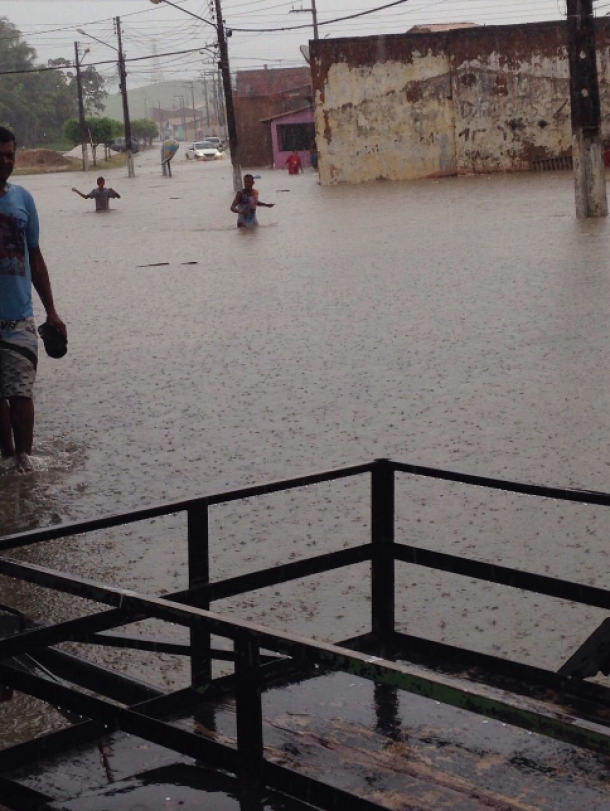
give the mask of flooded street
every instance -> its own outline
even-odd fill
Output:
[[[571,176],[569,172],[322,188],[315,176],[263,171],[255,186],[274,209],[260,209],[258,231],[239,233],[229,208],[232,200],[230,161],[196,165],[177,156],[172,179],[161,178],[156,149],[136,160],[137,179],[128,181],[125,168],[106,173],[107,183],[121,194],[113,212],[101,216],[69,189],[94,187],[94,175],[66,174],[15,178],[35,195],[41,218],[41,245],[50,270],[58,310],[69,327],[69,354],[59,362],[43,356],[39,365],[35,451],[40,471],[28,477],[0,469],[0,534],[102,515],[385,456],[408,462],[543,484],[610,491],[610,383],[607,368],[610,328],[610,222],[576,222]],[[607,587],[609,515],[603,510],[402,477],[397,492],[397,540]],[[399,564],[400,625],[413,633],[556,669],[604,618],[604,613]],[[214,579],[366,541],[369,529],[368,482],[360,479],[213,509],[211,528]],[[183,519],[171,518],[32,548],[15,556],[153,594],[186,587],[186,528]],[[368,577],[361,566],[220,603],[217,608],[307,635],[339,640],[368,627]],[[66,618],[75,607],[50,593],[0,579],[1,600],[38,617]],[[53,723],[32,704],[21,699],[0,707],[0,721],[11,741]],[[158,679],[172,685],[184,675],[172,657],[163,656]],[[119,652],[110,650],[105,660],[120,668]],[[144,655],[133,666],[144,670]]]

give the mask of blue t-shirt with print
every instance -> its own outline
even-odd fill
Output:
[[[31,272],[29,260],[29,250],[37,248],[39,243],[39,223],[37,211],[32,195],[22,187],[7,183],[5,195],[0,196],[0,320],[20,320],[33,317],[32,288]]]

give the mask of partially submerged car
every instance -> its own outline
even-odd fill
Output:
[[[216,136],[204,136],[203,140],[207,142],[212,144],[217,147],[219,151],[223,152],[225,149],[225,144],[222,139]]]
[[[186,160],[215,160],[223,157],[222,152],[213,143],[206,141],[199,141],[192,144],[186,152]]]

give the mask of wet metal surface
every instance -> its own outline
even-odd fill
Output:
[[[219,811],[306,811],[307,807],[300,803],[267,791],[257,796],[252,796],[240,790],[235,779],[188,764],[173,764],[153,771],[149,771],[140,777],[117,781],[101,789],[86,792],[73,800],[59,800],[48,805],[48,811],[138,811],[194,811],[203,807]]]
[[[0,524],[2,533],[112,512],[385,455],[490,476],[607,490],[610,386],[605,362],[610,321],[609,223],[575,221],[571,178],[565,173],[322,189],[313,175],[291,177],[265,171],[256,186],[276,207],[260,214],[262,226],[255,234],[238,234],[229,208],[232,197],[229,164],[176,165],[172,180],[162,179],[151,155],[144,155],[135,181],[107,173],[123,198],[111,214],[97,216],[69,191],[74,180],[60,175],[20,179],[36,196],[42,219],[42,246],[51,269],[58,306],[70,327],[70,353],[60,361],[41,358],[37,401],[39,473],[25,478],[0,470]],[[609,520],[603,511],[405,478],[399,482],[397,539],[602,586],[607,585]],[[412,632],[557,669],[606,617],[597,612],[399,564],[399,621]],[[212,577],[220,577],[368,541],[367,484],[351,482],[211,510]],[[170,518],[92,536],[84,546],[78,538],[21,553],[27,560],[143,591],[160,592],[186,587],[186,526]],[[345,637],[367,630],[369,587],[360,567],[225,601],[218,607],[308,636]],[[20,697],[0,708],[3,744],[63,722]],[[56,619],[70,616],[70,601],[1,581],[2,598],[35,616]],[[187,676],[180,661],[166,655],[154,672],[146,655],[132,654],[128,667],[167,686],[180,686]],[[120,650],[104,654],[110,666],[127,668]]]
[[[271,688],[264,697],[266,759],[373,801],[388,809],[417,809],[421,811],[484,811],[583,811],[605,811],[610,793],[609,760],[497,722],[475,717],[466,712],[370,683],[347,674],[328,674],[288,686]],[[102,756],[95,748],[84,749],[77,757],[59,758],[47,763],[41,776],[30,773],[24,784],[58,797],[52,809],[121,811],[140,801],[145,809],[154,808],[167,796],[185,803],[203,801],[216,782],[208,773],[189,768],[187,758],[171,777],[172,753],[120,733],[105,740]],[[195,720],[185,719],[174,723],[230,745],[235,742],[234,700],[229,698],[201,708]],[[215,808],[237,808],[224,799]],[[271,804],[268,809],[291,807]]]

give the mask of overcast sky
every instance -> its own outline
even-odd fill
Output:
[[[97,38],[116,46],[112,18],[120,14],[124,33],[124,47],[128,58],[179,51],[213,43],[215,36],[213,28],[173,8],[152,5],[149,0],[0,0],[0,14],[9,18],[22,32],[25,38],[37,51],[40,63],[58,57],[73,58],[74,40],[91,49],[84,62],[112,59],[112,50],[75,32],[77,28],[85,29]],[[320,37],[365,36],[381,33],[401,33],[415,24],[470,21],[485,25],[531,22],[565,17],[565,0],[408,0],[400,5],[357,19],[320,26]],[[266,63],[271,67],[305,64],[297,47],[312,37],[311,25],[300,30],[268,33],[254,30],[310,24],[311,13],[293,13],[293,9],[310,8],[310,0],[223,0],[223,15],[229,27],[249,29],[243,32],[235,31],[229,42],[231,69],[261,67]],[[196,79],[209,60],[198,54],[181,55],[128,64],[130,86],[146,84],[153,78],[174,79]],[[382,5],[389,0],[317,0],[319,23]],[[210,3],[206,0],[178,0],[178,5],[210,20]],[[610,12],[610,0],[597,0],[596,6],[599,16]],[[114,79],[117,70],[107,64],[98,68],[110,81]]]

